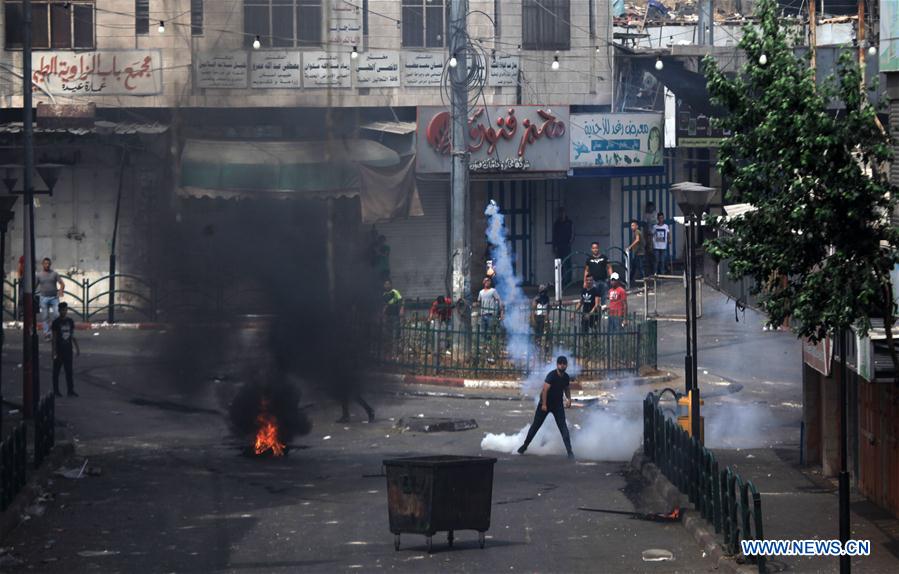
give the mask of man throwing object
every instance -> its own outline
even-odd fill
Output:
[[[563,439],[569,459],[573,459],[574,457],[564,409],[571,407],[570,378],[566,371],[568,362],[566,356],[558,356],[557,361],[557,367],[547,374],[541,393],[535,416],[524,443],[518,450],[518,454],[524,454],[533,439],[544,422],[548,414],[552,413]]]

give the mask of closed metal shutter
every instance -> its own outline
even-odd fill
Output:
[[[395,286],[407,300],[419,298],[430,300],[441,294],[446,294],[446,275],[447,271],[449,182],[419,182],[418,188],[424,215],[419,217],[410,217],[376,225],[378,231],[386,237],[391,250],[390,257],[391,278]]]

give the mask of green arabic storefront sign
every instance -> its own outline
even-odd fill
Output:
[[[663,149],[664,117],[661,113],[617,114],[570,114],[570,168],[615,168],[658,167],[663,165]]]

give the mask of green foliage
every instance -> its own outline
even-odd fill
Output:
[[[757,209],[725,225],[734,233],[706,243],[711,255],[731,262],[732,276],[751,276],[771,324],[779,324],[789,317],[797,335],[817,340],[838,329],[854,325],[864,334],[870,329],[870,316],[885,317],[891,326],[893,306],[889,274],[897,260],[898,233],[889,222],[896,196],[880,166],[891,158],[889,142],[876,123],[876,113],[862,92],[862,74],[851,52],[839,60],[837,78],[818,88],[807,60],[794,54],[790,33],[778,21],[776,0],[761,0],[757,6],[758,25],[747,29],[740,43],[749,61],[737,78],[726,77],[710,57],[703,62],[712,101],[730,112],[717,122],[734,134],[721,144],[718,167],[730,184],[727,201],[749,203]],[[838,114],[826,108],[829,101],[840,101],[845,108]],[[787,277],[787,287],[781,288],[778,278]],[[765,65],[758,63],[762,53],[768,58]],[[874,166],[870,177],[865,169]]]

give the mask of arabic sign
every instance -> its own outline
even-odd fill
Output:
[[[246,51],[234,51],[230,52],[210,53],[199,53],[195,55],[197,88],[246,88],[248,83],[248,60]]]
[[[442,85],[442,78],[444,62],[444,54],[440,52],[403,52],[403,85],[407,87],[429,87]]]
[[[808,339],[803,340],[802,352],[803,362],[825,376],[830,376],[831,368],[831,362],[833,354],[833,342],[829,337],[813,345]]]
[[[301,65],[301,53],[297,51],[254,51],[251,56],[250,71],[250,88],[300,88],[302,84]]]
[[[356,86],[360,88],[395,87],[400,87],[400,59],[399,52],[393,51],[373,51],[359,54],[356,67]]]
[[[307,88],[323,88],[327,87],[346,88],[351,87],[351,71],[350,64],[351,60],[350,53],[331,53],[320,51],[314,52],[303,52],[303,86]]]
[[[162,64],[160,50],[126,50],[120,51],[64,52],[40,51],[32,54],[33,82],[50,93],[56,95],[90,94],[103,95],[154,95],[162,92]]]
[[[663,134],[664,114],[646,113],[644,114],[572,114],[571,119],[571,130],[570,163],[571,167],[604,167],[608,168],[651,167],[663,165]]]
[[[362,44],[362,26],[359,8],[344,0],[329,0],[328,41],[329,45],[358,46],[361,50]]]
[[[497,54],[490,60],[489,67],[488,84],[491,86],[516,86],[518,82],[520,59],[517,55],[505,54],[501,55]]]
[[[718,128],[713,127],[711,117],[701,113],[695,113],[689,105],[681,99],[677,99],[676,106],[676,135],[678,147],[694,148],[707,147],[718,147],[722,139],[730,134]]]
[[[567,106],[492,106],[474,108],[468,120],[467,150],[470,154],[470,171],[475,172],[563,172],[568,170],[569,110]],[[422,173],[446,173],[450,171],[451,157],[451,115],[444,107],[418,107],[417,150],[417,172]]]

